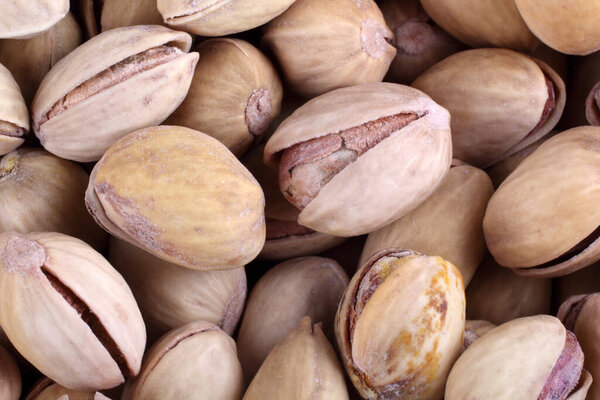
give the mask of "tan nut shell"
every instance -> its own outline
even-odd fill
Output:
[[[320,232],[336,236],[355,236],[379,229],[413,210],[433,193],[441,183],[451,163],[451,143],[448,112],[422,93],[409,87],[390,83],[371,83],[333,91],[312,100],[301,107],[282,123],[266,144],[264,159],[266,164],[275,165],[280,152],[296,144],[366,123],[382,117],[403,113],[414,113],[421,117],[401,129],[401,134],[393,134],[366,152],[331,179],[299,215],[297,223]]]
[[[44,378],[35,384],[33,389],[27,395],[24,400],[111,400],[99,392],[93,392],[79,391],[68,389],[53,382],[49,378]]]
[[[109,261],[124,277],[132,289],[148,328],[154,334],[162,334],[193,321],[203,320],[218,326],[231,336],[243,311],[246,296],[246,275],[243,267],[224,271],[198,271],[180,267],[157,258],[139,248],[119,239],[111,238],[109,249]]]
[[[226,38],[203,41],[196,50],[202,55],[197,65],[187,98],[167,120],[167,124],[184,126],[204,132],[217,139],[230,149],[237,156],[242,155],[258,136],[262,135],[268,127],[270,121],[279,114],[282,97],[282,86],[273,65],[259,50],[246,41]],[[255,104],[251,96],[262,92],[264,97],[261,101],[268,104]]]
[[[562,115],[566,97],[564,84],[560,76],[544,63],[514,51],[503,49],[476,49],[461,52],[450,56],[432,67],[421,75],[412,86],[428,94],[435,101],[449,110],[452,116],[451,125],[454,157],[476,166],[485,168],[507,155],[513,153],[544,136],[554,127]],[[533,132],[541,118],[548,95],[545,73],[555,85],[556,104],[545,122]]]
[[[561,0],[545,0],[541,2],[534,0],[515,0],[516,5],[522,17],[531,31],[542,41],[550,47],[563,53],[575,55],[587,55],[600,49],[600,26],[597,22],[597,16],[600,11],[600,0],[573,0],[566,4]]]
[[[70,5],[69,0],[15,0],[2,2],[2,11],[0,14],[0,38],[21,38],[33,36],[50,28],[57,23],[68,13]]]
[[[243,389],[243,379],[241,367],[237,358],[236,345],[233,339],[216,326],[204,321],[197,321],[185,325],[166,334],[147,351],[142,369],[137,379],[128,381],[121,400],[143,399],[148,400],[180,399],[217,400],[240,400]]]
[[[21,375],[18,366],[12,357],[4,348],[0,346],[0,400],[17,400],[20,398],[21,390]]]
[[[549,139],[522,162],[502,184],[490,200],[484,220],[484,232],[488,248],[498,263],[503,266],[513,268],[519,273],[541,277],[552,277],[564,275],[591,264],[600,259],[600,241],[596,240],[576,255],[563,262],[546,265],[542,268],[532,268],[555,260],[586,238],[600,225],[600,187],[597,183],[600,178],[597,166],[600,161],[600,127],[579,127],[564,132]]]
[[[337,88],[351,86],[364,83],[382,81],[396,53],[396,49],[385,40],[392,38],[392,33],[387,26],[379,9],[373,0],[343,0],[333,1],[311,0],[298,0],[284,13],[266,26],[263,42],[271,48],[281,67],[287,82],[293,90],[305,96],[310,97],[322,94]]]
[[[412,249],[424,254],[438,254],[454,264],[462,274],[465,286],[469,283],[483,257],[485,248],[482,225],[483,218],[487,204],[493,192],[493,187],[489,178],[485,172],[469,165],[459,165],[451,167],[439,188],[427,200],[414,210],[391,224],[368,235],[359,263],[361,265],[376,252],[392,247]]]
[[[181,127],[159,126],[133,132],[114,144],[94,167],[86,194],[86,204],[91,214],[101,226],[112,234],[137,246],[168,262],[194,269],[208,270],[233,268],[245,265],[259,253],[265,241],[264,196],[258,183],[236,158],[218,141],[200,132]]]
[[[182,30],[205,36],[221,36],[248,30],[264,24],[284,12],[296,0],[197,0],[193,1],[183,0],[157,0],[157,6],[164,19],[164,22],[178,30]]]
[[[484,320],[466,320],[465,325],[465,329],[463,343],[463,352],[482,336],[497,326],[492,323]]]
[[[165,44],[172,44],[187,53],[191,45],[191,38],[188,34],[153,25],[112,29],[86,42],[70,53],[51,69],[40,85],[32,104],[32,119],[35,132],[44,147],[49,151],[63,158],[84,162],[98,160],[110,145],[133,130],[159,124],[182,102],[189,87],[198,57],[197,53],[184,54],[170,61],[135,75],[88,98],[41,124],[43,119],[54,104],[77,86],[128,57]]]
[[[473,47],[497,47],[508,48],[521,51],[532,51],[540,43],[537,39],[529,30],[519,13],[514,0],[421,0],[423,6],[432,19],[453,36]]]
[[[286,399],[309,400],[348,400],[348,394],[343,371],[332,346],[323,333],[320,324],[312,325],[310,317],[304,317],[296,328],[289,332],[269,354],[244,395],[243,400],[275,400]]]
[[[0,291],[3,295],[0,299],[0,323],[16,349],[42,373],[61,385],[77,390],[91,391],[110,388],[123,383],[124,377],[117,364],[99,338],[73,306],[50,282],[46,274],[52,275],[73,293],[99,320],[107,335],[112,338],[131,374],[136,375],[139,370],[146,341],[146,335],[143,320],[132,293],[119,273],[97,252],[80,240],[57,233],[33,233],[21,235],[10,232],[0,233]],[[24,257],[15,258],[15,240],[24,240],[28,243],[34,242],[43,249],[44,255],[27,250]]]
[[[119,27],[142,25],[161,25],[163,22],[162,17],[157,9],[156,0],[130,0],[126,1],[118,0],[79,0],[79,6],[82,17],[83,27],[87,36],[92,37],[101,32]],[[99,11],[100,15],[95,14]]]
[[[29,131],[29,114],[19,87],[17,83],[7,68],[0,64],[0,122],[7,122],[19,128],[23,129],[25,133]],[[7,154],[21,145],[25,140],[21,137],[11,136],[0,134],[0,155]]]
[[[284,262],[269,270],[257,283],[250,294],[238,336],[239,357],[243,367],[246,381],[250,382],[269,353],[289,331],[293,329],[304,316],[308,316],[316,322],[323,324],[323,331],[332,338],[334,318],[342,294],[348,283],[348,277],[338,263],[330,259],[318,257],[303,257]]]

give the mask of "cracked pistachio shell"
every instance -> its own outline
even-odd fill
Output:
[[[105,250],[108,235],[94,222],[87,211],[83,200],[89,177],[79,165],[55,156],[41,149],[21,148],[4,156],[0,160],[0,232],[13,231],[24,233],[31,232],[58,232],[79,238],[99,251]]]
[[[168,331],[196,320],[203,320],[217,325],[228,334],[232,334],[242,313],[246,297],[246,275],[243,267],[222,271],[196,271],[166,262],[127,242],[112,237],[109,248],[109,261],[125,278],[133,292],[149,330],[154,334],[162,335]]]
[[[47,30],[60,21],[69,11],[70,4],[69,0],[12,0],[12,1],[2,1],[2,11],[0,14],[0,38],[21,38],[30,37]]]
[[[430,196],[441,183],[451,164],[450,114],[423,93],[410,87],[389,83],[371,83],[335,90],[311,100],[298,109],[281,124],[265,146],[264,162],[275,167],[283,152],[293,146],[315,139],[331,137],[346,132],[359,132],[358,140],[373,146],[339,172],[328,179],[297,217],[299,224],[320,232],[336,236],[355,236],[371,232],[381,228],[413,210]],[[387,127],[383,119],[413,117],[413,121],[398,129]],[[371,134],[379,135],[378,141],[370,141]],[[372,124],[374,128],[364,129]]]
[[[157,0],[158,9],[163,17],[165,23],[178,30],[182,30],[204,36],[222,36],[249,30],[264,24],[276,17],[286,10],[296,0],[224,0],[220,1],[210,0]]]
[[[84,43],[65,57],[51,69],[40,85],[32,104],[32,117],[34,130],[42,145],[49,151],[63,158],[82,162],[95,161],[116,141],[132,131],[161,123],[183,101],[191,83],[194,68],[198,59],[198,53],[187,53],[191,45],[191,38],[188,34],[153,25],[118,28],[103,33]]]
[[[540,42],[530,31],[519,13],[514,0],[421,0],[423,7],[436,23],[453,36],[472,47],[497,47],[508,48],[520,51],[533,51]]]
[[[396,53],[396,49],[388,42],[392,39],[392,33],[386,24],[380,10],[373,0],[343,0],[333,1],[311,0],[298,0],[284,13],[266,26],[263,41],[272,51],[276,58],[290,87],[295,91],[307,97],[317,96],[337,88],[357,85],[364,83],[382,81]]]
[[[270,61],[256,48],[249,43],[240,39],[221,38],[203,41],[196,50],[203,55],[198,62],[187,97],[179,107],[167,120],[167,124],[184,126],[204,132],[217,139],[227,147],[237,156],[241,156],[253,142],[258,141],[267,130],[271,121],[279,114],[282,97],[282,86],[276,71]]]
[[[502,184],[491,198],[484,219],[484,231],[488,249],[500,265],[511,268],[519,274],[540,277],[554,277],[564,275],[585,267],[600,259],[600,242],[597,238],[597,229],[600,224],[600,208],[596,207],[600,199],[600,173],[597,166],[600,161],[600,127],[579,127],[558,134],[545,142],[519,165]]]
[[[482,223],[487,204],[493,192],[493,186],[487,174],[479,169],[456,161],[453,165],[437,190],[427,200],[414,210],[396,221],[377,231],[370,233],[365,244],[359,263],[361,265],[376,252],[389,248],[401,248],[412,249],[424,254],[438,254],[454,264],[461,272],[465,285],[468,285],[484,255],[485,246]]]
[[[6,349],[0,346],[0,400],[17,400],[20,398],[21,390],[21,375],[18,367],[15,361]]]
[[[147,351],[142,368],[138,377],[127,382],[121,400],[141,399],[146,400],[181,399],[216,400],[240,400],[243,390],[243,381],[242,370],[237,357],[236,344],[232,338],[216,326],[204,321],[195,321],[174,330],[163,336]]]
[[[446,400],[461,400],[465,399],[480,400],[493,398],[499,400],[545,400],[556,399],[583,400],[591,382],[591,378],[585,369],[582,374],[583,355],[573,334],[567,331],[563,325],[557,318],[547,315],[539,315],[513,320],[491,330],[470,346],[454,364],[447,381],[445,395]],[[573,390],[560,391],[564,382],[559,382],[559,387],[555,387],[557,376],[567,377],[571,386],[579,385]],[[559,390],[555,392],[547,391],[551,386]],[[577,362],[569,362],[575,358]]]
[[[324,332],[331,338],[333,337],[333,326],[335,314],[342,294],[348,283],[348,277],[338,263],[330,259],[318,257],[302,257],[281,263],[270,270],[259,280],[250,293],[238,336],[239,355],[247,382],[250,382],[269,353],[289,331],[293,329],[304,316],[308,316],[314,321],[322,324]]]
[[[451,264],[440,257],[429,257],[409,250],[405,251],[388,249],[374,255],[355,274],[345,292],[336,314],[335,329],[337,343],[347,372],[353,384],[364,399],[442,399],[445,381],[452,365],[461,352],[465,320],[465,300],[462,278],[459,271]]]
[[[226,147],[212,137],[188,128],[171,126],[158,126],[133,132],[115,143],[94,167],[86,194],[86,204],[94,219],[108,232],[121,239],[129,242],[168,262],[193,269],[205,270],[230,269],[242,266],[256,258],[265,241],[264,195],[257,181]]]
[[[35,384],[33,388],[25,398],[24,400],[111,400],[100,392],[80,391],[68,389],[58,384],[47,378],[43,378]]]
[[[431,98],[449,111],[452,116],[451,124],[454,157],[473,165],[484,168],[532,143],[549,132],[556,125],[562,114],[566,97],[565,86],[560,76],[544,63],[523,54],[508,49],[475,49],[457,53],[436,64],[416,79],[412,86],[428,94]],[[553,96],[549,96],[549,82],[551,83]]]
[[[29,114],[19,87],[17,83],[7,68],[0,64],[0,155],[6,154],[12,151],[21,145],[24,141],[23,137],[29,130]]]
[[[61,385],[76,390],[91,391],[112,388],[124,382],[125,377],[135,376],[139,371],[146,340],[146,334],[143,320],[134,298],[124,279],[102,256],[82,241],[59,233],[39,233],[19,234],[11,232],[0,233],[0,323],[14,347],[42,373]]]
[[[80,9],[82,16],[84,28],[88,37],[96,36],[98,33],[119,27],[142,25],[158,25],[162,24],[162,17],[157,8],[156,0],[79,0]]]
[[[482,336],[497,326],[492,323],[484,320],[466,320],[465,325],[463,344],[463,352]]]
[[[349,398],[343,371],[335,352],[332,346],[323,333],[320,322],[312,326],[311,317],[304,317],[296,328],[290,331],[269,354],[244,395],[243,400],[273,400],[286,399],[309,400],[345,400]]]

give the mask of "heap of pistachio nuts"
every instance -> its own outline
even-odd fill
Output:
[[[0,400],[84,400],[600,400],[600,0],[10,0],[0,0]]]

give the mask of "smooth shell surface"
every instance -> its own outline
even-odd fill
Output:
[[[33,36],[50,28],[57,23],[68,13],[70,5],[69,0],[12,0],[2,2],[2,11],[0,14],[0,38],[21,38]]]
[[[22,144],[25,140],[20,136],[29,131],[29,117],[27,108],[19,87],[9,70],[4,66],[0,64],[0,123],[4,122],[11,124],[14,128],[21,129],[20,135],[12,135],[0,134],[0,156],[12,151]]]

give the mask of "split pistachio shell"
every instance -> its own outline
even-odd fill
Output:
[[[29,130],[29,117],[27,108],[19,87],[17,83],[7,68],[0,64],[0,155],[6,154],[12,151],[21,145],[24,141],[23,137]]]
[[[109,261],[124,277],[129,284],[136,299],[149,329],[161,335],[170,330],[197,320],[203,320],[217,325],[228,334],[232,334],[242,313],[246,297],[246,275],[243,267],[222,271],[196,271],[169,263],[151,255],[143,250],[124,241],[112,238],[109,247]]]
[[[499,264],[512,269],[519,274],[540,277],[552,277],[564,275],[585,267],[600,259],[600,242],[597,238],[597,229],[600,224],[600,209],[596,206],[600,200],[600,189],[597,165],[600,161],[600,127],[579,127],[560,133],[544,143],[520,164],[493,195],[489,203],[484,220],[484,233],[489,250]]]
[[[139,375],[135,380],[127,381],[121,400],[133,400],[137,399],[152,400],[175,399],[240,400],[243,390],[243,379],[241,367],[237,357],[236,345],[232,338],[216,326],[204,321],[197,321],[185,325],[166,334],[150,348],[145,356],[143,365]]]
[[[55,383],[48,378],[44,378],[35,385],[24,400],[111,400],[99,392],[79,391],[68,389]]]
[[[352,279],[339,305],[335,326],[337,343],[347,372],[353,384],[365,399],[401,398],[406,399],[442,399],[445,381],[452,365],[461,352],[465,318],[465,302],[463,284],[460,273],[453,265],[439,257],[428,257],[415,252],[389,249],[377,253],[360,268]]]
[[[63,386],[77,390],[92,391],[114,387],[124,382],[125,377],[134,377],[139,371],[146,340],[144,324],[133,295],[121,275],[97,252],[80,240],[57,233],[41,233],[19,234],[12,232],[0,233],[0,323],[15,348],[42,373]]]
[[[79,165],[55,156],[41,149],[21,148],[4,156],[0,160],[0,228],[0,232],[15,231],[23,233],[44,231],[63,233],[83,240],[99,251],[105,250],[108,236],[92,219],[86,209],[83,199],[89,177]]]
[[[486,333],[497,326],[490,322],[482,320],[467,320],[465,323],[465,328],[463,344],[463,353],[469,347],[477,340]]]
[[[514,51],[503,49],[476,49],[457,53],[436,64],[416,79],[412,86],[428,94],[435,101],[449,110],[452,116],[451,122],[454,157],[476,166],[484,168],[517,151],[544,136],[558,123],[563,111],[566,97],[564,84],[560,76],[544,63]]]
[[[333,91],[309,101],[283,122],[265,146],[264,162],[275,167],[280,160],[279,173],[280,188],[286,197],[302,210],[298,217],[299,224],[320,232],[336,236],[357,236],[379,229],[413,210],[431,195],[441,183],[451,164],[451,142],[448,112],[421,92],[406,86],[389,83],[371,83]]]
[[[467,399],[480,400],[493,398],[499,400],[545,400],[556,399],[583,400],[591,382],[589,375],[585,371],[582,375],[583,354],[575,336],[567,330],[558,319],[547,315],[541,315],[513,320],[488,332],[470,346],[455,363],[449,375],[445,393],[445,400],[459,400]],[[580,386],[576,386],[581,379]]]
[[[388,42],[392,37],[392,33],[386,24],[380,10],[373,0],[343,0],[333,1],[311,0],[298,0],[284,13],[266,26],[263,41],[272,51],[277,59],[287,81],[293,90],[305,96],[312,97],[338,88],[370,82],[377,82],[383,79],[396,53],[395,48]]]
[[[289,331],[293,329],[304,316],[309,316],[316,322],[322,323],[324,332],[332,338],[334,318],[342,294],[348,283],[348,277],[341,267],[334,260],[318,257],[303,257],[284,262],[269,270],[257,283],[250,294],[238,336],[239,355],[247,382],[250,382],[269,353]]]
[[[413,211],[387,226],[369,234],[359,262],[360,266],[377,251],[393,247],[411,249],[426,254],[438,254],[453,263],[461,272],[465,285],[468,285],[484,254],[485,246],[482,223],[487,204],[493,192],[493,186],[486,173],[474,167],[456,162],[434,194]]]
[[[270,123],[279,113],[282,97],[282,86],[273,65],[259,50],[246,41],[226,38],[203,41],[197,49],[202,56],[197,65],[188,95],[182,104],[167,120],[167,124],[184,126],[204,132],[217,139],[238,156],[242,155],[254,141],[258,141],[267,130]]]
[[[30,37],[47,30],[57,23],[68,13],[70,5],[69,0],[14,0],[2,2],[2,13],[0,13],[0,38],[21,38]]]
[[[12,357],[4,348],[0,346],[0,400],[17,400],[20,398],[21,388],[21,375],[18,366]]]
[[[200,132],[183,127],[159,126],[133,132],[114,144],[94,167],[86,194],[86,204],[93,217],[102,227],[115,236],[133,244],[168,262],[193,269],[205,270],[228,269],[243,266],[257,256],[265,241],[264,196],[258,183],[230,151],[215,139]]]
[[[243,400],[273,400],[286,399],[309,400],[348,400],[348,394],[343,372],[333,348],[323,333],[320,324],[312,325],[310,317],[304,317],[296,328],[289,332],[269,354],[244,395]]]
[[[205,0],[190,1],[186,0],[157,0],[158,9],[164,18],[164,22],[174,28],[205,36],[221,36],[244,31],[260,26],[276,17],[286,10],[296,0],[227,0],[223,1]]]
[[[32,104],[32,119],[35,133],[47,150],[61,157],[82,162],[98,160],[113,143],[134,130],[158,124],[174,111],[183,100],[189,88],[199,53],[187,53],[191,45],[191,38],[188,34],[153,25],[112,29],[97,36],[86,42],[70,53],[51,69],[40,85]]]
[[[156,0],[79,0],[81,12],[83,17],[83,24],[88,37],[92,37],[101,32],[120,27],[139,25],[158,25],[162,24],[162,17],[157,8]]]

